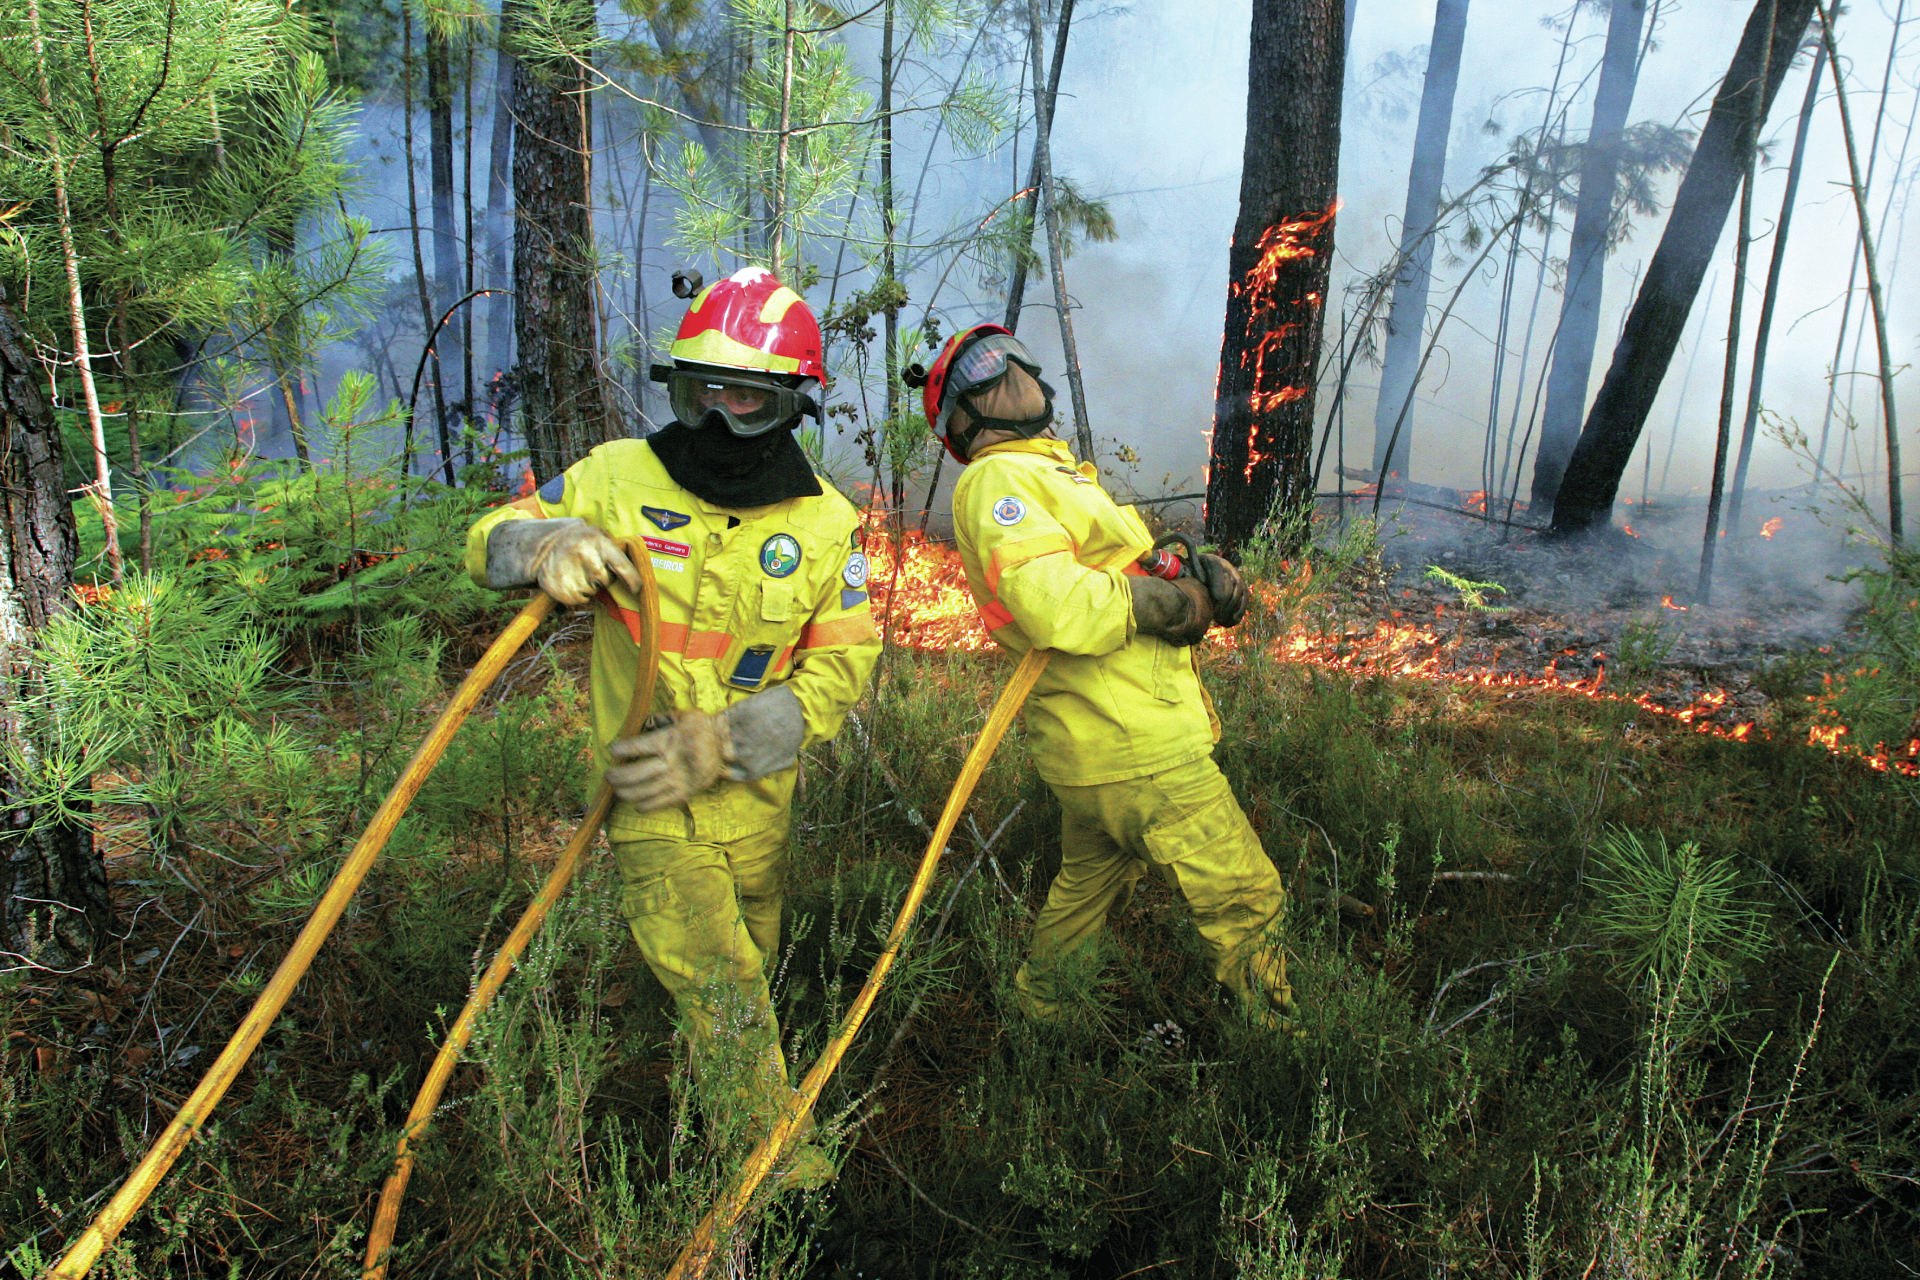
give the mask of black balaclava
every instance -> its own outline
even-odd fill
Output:
[[[755,437],[735,436],[715,413],[703,426],[695,427],[676,421],[646,438],[672,480],[705,501],[726,507],[747,508],[764,506],[795,497],[820,495],[823,490],[791,428],[777,428]]]

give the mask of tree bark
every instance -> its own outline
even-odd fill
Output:
[[[1379,396],[1376,407],[1374,470],[1383,487],[1389,473],[1407,479],[1413,426],[1410,402],[1417,390],[1415,370],[1421,359],[1423,330],[1431,278],[1431,262],[1453,107],[1464,41],[1469,0],[1438,0],[1418,120],[1399,249],[1399,264],[1387,322]]]
[[[1613,0],[1591,125],[1584,154],[1567,264],[1567,284],[1548,384],[1530,496],[1530,510],[1536,520],[1549,516],[1567,463],[1578,440],[1598,336],[1604,277],[1622,138],[1637,79],[1637,53],[1647,0]]]
[[[1741,441],[1728,501],[1727,528],[1739,531],[1745,485],[1757,429],[1768,347],[1782,270],[1803,166],[1811,120],[1817,105],[1818,92],[1826,58],[1824,43],[1816,52],[1791,155],[1780,217],[1776,229],[1756,334]]]
[[[1312,508],[1311,450],[1322,323],[1334,234],[1345,47],[1343,0],[1295,0],[1287,4],[1255,3],[1251,28],[1247,124],[1239,211],[1229,258],[1229,282],[1207,489],[1206,528],[1208,538],[1234,554],[1272,513],[1305,514]]]
[[[1039,0],[1028,0],[1030,58],[1036,107],[1035,161],[1040,178],[1040,206],[1047,233],[1048,259],[1062,343],[1063,361],[1075,418],[1075,436],[1081,461],[1093,461],[1094,447],[1064,268],[1065,250],[1055,201],[1049,141],[1053,105],[1045,99],[1040,82],[1044,34],[1041,22]]]
[[[517,65],[506,43],[510,36],[503,13],[500,49],[497,54],[494,89],[495,106],[490,136],[487,209],[485,219],[487,246],[486,283],[499,291],[487,300],[488,351],[486,363],[490,394],[496,416],[505,410],[502,380],[512,364],[513,304],[508,249],[512,241],[512,108]]]
[[[0,661],[4,661],[4,680],[0,680],[0,730],[31,764],[36,741],[19,703],[36,692],[40,677],[33,649],[38,632],[70,602],[79,538],[64,484],[59,431],[38,384],[38,369],[4,300],[0,300]],[[65,968],[84,961],[106,943],[113,921],[104,865],[93,846],[90,826],[80,821],[43,821],[44,815],[17,800],[18,782],[0,762],[0,972],[26,964]]]
[[[595,285],[590,204],[591,129],[585,78],[577,64],[563,58],[522,56],[515,77],[513,163],[515,203],[514,261],[516,365],[524,428],[534,473],[541,481],[553,477],[612,435],[597,351]],[[589,32],[593,12],[582,5],[570,13],[580,35]]]
[[[1552,530],[1563,537],[1608,524],[1620,481],[1644,425],[1728,217],[1752,144],[1752,121],[1764,121],[1815,8],[1814,0],[1758,0],[1718,92],[1668,219],[1564,477],[1556,501]],[[1779,4],[1770,57],[1763,47],[1774,3]]]
[[[1037,145],[1030,161],[1025,198],[1022,205],[1027,241],[1015,255],[1011,267],[1007,306],[1004,324],[1009,331],[1016,332],[1024,302],[1029,263],[1032,257],[1031,244],[1040,193],[1040,151]],[[1062,0],[1046,88],[1045,115],[1050,123],[1056,103],[1075,0]]]
[[[462,295],[462,253],[456,215],[453,127],[453,99],[449,40],[429,24],[426,37],[427,106],[429,118],[430,191],[435,270],[432,324],[438,321]],[[436,368],[444,375],[460,368],[464,355],[457,325],[452,324],[428,335],[438,352]],[[453,455],[448,415],[443,412],[436,427],[446,481],[453,484]]]

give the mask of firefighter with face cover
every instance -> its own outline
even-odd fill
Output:
[[[622,880],[622,912],[647,963],[672,996],[691,1037],[704,1096],[729,1112],[721,1127],[747,1142],[764,1136],[791,1095],[766,972],[777,949],[798,752],[835,734],[862,689],[881,648],[869,609],[856,510],[816,477],[793,433],[802,415],[820,416],[821,334],[808,305],[762,268],[748,268],[697,292],[656,380],[665,381],[676,421],[645,439],[604,443],[529,497],[489,513],[470,530],[466,564],[475,580],[496,589],[537,584],[563,604],[595,608],[591,669],[594,760],[617,796],[606,830]],[[661,598],[660,658],[653,713],[641,734],[615,741],[637,681],[640,652],[639,578],[625,550],[649,556]],[[832,1165],[816,1146],[801,1142],[784,1168],[787,1186],[817,1185],[832,1176]]]
[[[1211,625],[1236,626],[1246,610],[1248,596],[1234,567],[1218,557],[1159,549],[1132,507],[1118,507],[1100,487],[1092,463],[1078,462],[1052,431],[1052,390],[1024,345],[1002,326],[983,323],[950,338],[929,370],[909,369],[908,384],[920,387],[928,422],[964,470],[952,496],[955,532],[970,591],[993,639],[1018,655],[1038,646],[1055,651],[1025,707],[1033,761],[1063,807],[1062,864],[1037,918],[1029,956],[1016,975],[1017,1000],[1028,1017],[1053,1020],[1063,1008],[1063,962],[1095,941],[1149,867],[1177,887],[1189,904],[1215,975],[1263,1025],[1284,1026],[1294,1005],[1277,933],[1286,900],[1278,875],[1211,756],[1220,726],[1198,676],[1195,647]]]

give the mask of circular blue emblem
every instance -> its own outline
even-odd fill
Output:
[[[801,561],[801,548],[794,537],[784,532],[768,538],[761,547],[759,557],[761,567],[767,575],[777,578],[787,577],[796,571]]]
[[[1024,505],[1017,497],[1007,496],[998,500],[992,508],[991,513],[995,522],[1002,526],[1013,526],[1022,521],[1026,513]]]
[[[870,572],[869,561],[865,555],[856,551],[850,555],[843,573],[843,579],[847,586],[856,590],[862,588],[868,580]]]

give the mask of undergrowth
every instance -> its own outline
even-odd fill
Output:
[[[715,1275],[894,1277],[1894,1276],[1918,1267],[1915,1115],[1920,1113],[1920,792],[1913,781],[1777,736],[1743,744],[1647,721],[1638,707],[1541,689],[1501,690],[1281,663],[1249,644],[1203,651],[1224,731],[1217,754],[1293,896],[1287,934],[1303,1036],[1280,1037],[1247,1023],[1213,983],[1179,894],[1149,878],[1085,968],[1059,1026],[1025,1024],[1009,999],[1029,924],[1058,860],[1057,811],[1013,734],[983,778],[903,961],[816,1113],[842,1172],[833,1190],[761,1202]],[[38,1273],[109,1195],[242,1016],[464,663],[447,630],[393,611],[299,622],[182,574],[135,581],[57,631],[73,757],[50,794],[95,771],[96,820],[109,838],[123,937],[90,970],[0,976],[0,1242],[9,1275]],[[105,1275],[354,1276],[400,1121],[448,1024],[577,817],[585,779],[584,631],[560,619],[460,734],[400,834],[211,1124],[106,1258]],[[684,1039],[618,917],[611,867],[593,860],[486,1017],[424,1144],[399,1229],[395,1276],[657,1276],[738,1166],[740,1137],[689,1079]],[[790,1062],[811,1062],[870,968],[951,781],[1009,667],[999,655],[894,651],[838,739],[808,753],[774,990]],[[1362,531],[1335,554],[1250,563],[1263,603],[1247,634],[1275,636],[1378,560]]]

